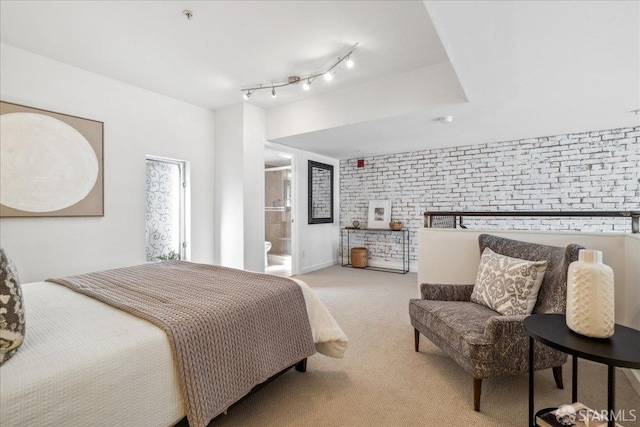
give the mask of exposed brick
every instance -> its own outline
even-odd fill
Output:
[[[366,168],[356,169],[356,159],[341,160],[340,171],[340,225],[344,227],[357,220],[366,227],[369,200],[391,199],[392,204],[391,219],[404,221],[411,234],[410,262],[415,268],[417,257],[416,229],[423,227],[423,211],[452,210],[637,210],[640,203],[640,127],[634,127],[493,143],[377,156],[365,158]],[[623,218],[483,218],[469,218],[463,221],[470,228],[496,229],[566,230],[630,232],[630,220]],[[378,233],[373,237],[367,237],[361,244],[368,245],[371,259],[400,263],[402,255],[401,247],[386,241],[388,233]]]

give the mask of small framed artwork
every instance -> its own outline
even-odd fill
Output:
[[[384,229],[388,229],[391,216],[391,200],[369,200],[368,221],[368,228]]]

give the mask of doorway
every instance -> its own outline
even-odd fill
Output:
[[[145,220],[145,240],[146,262],[153,262],[171,260],[190,260],[190,251],[188,245],[189,226],[188,219],[188,162],[184,161],[151,156],[146,156],[146,197]]]
[[[265,148],[265,273],[288,277],[292,275],[292,208],[293,202],[291,154]]]

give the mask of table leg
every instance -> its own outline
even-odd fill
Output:
[[[402,236],[402,242],[403,260],[403,273],[407,271],[408,269],[408,267],[405,271],[405,261],[406,257],[405,248],[405,234],[402,230],[401,232]]]
[[[607,418],[608,420],[608,427],[614,427],[615,425],[614,411],[615,393],[615,368],[613,365],[609,365],[608,368],[608,414]]]
[[[531,337],[529,337],[529,412],[529,427],[535,427],[534,412],[534,339]]]
[[[340,233],[340,247],[341,259],[341,263],[343,267],[345,266],[344,259],[344,229],[342,229]]]
[[[578,391],[578,357],[574,355],[572,355],[572,403],[579,401],[577,395]]]

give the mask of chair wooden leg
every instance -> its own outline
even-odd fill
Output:
[[[419,346],[420,334],[418,330],[414,328],[414,337],[415,351],[418,352],[419,350]]]
[[[474,410],[478,412],[480,411],[481,388],[482,380],[481,378],[480,378],[473,378],[474,403]]]
[[[562,366],[557,366],[559,367],[554,367],[552,368],[553,372],[553,374],[556,384],[559,389],[563,389],[563,383],[562,370]]]

